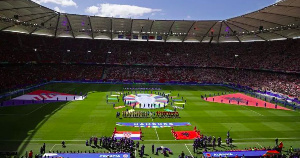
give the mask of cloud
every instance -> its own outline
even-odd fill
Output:
[[[276,0],[275,3],[277,3],[283,0]]]
[[[58,7],[56,7],[58,6],[54,7],[54,10],[61,13],[65,13],[67,11],[62,10]]]
[[[99,12],[99,7],[95,6],[91,6],[87,8],[86,8],[85,12],[91,14],[95,15],[96,14]]]
[[[39,4],[46,3],[52,3],[60,5],[64,7],[70,6],[74,6],[77,7],[77,4],[72,0],[32,0],[35,2]]]
[[[191,16],[189,15],[188,14],[186,18],[188,19],[191,19]]]
[[[91,14],[106,17],[128,18],[137,18],[142,16],[145,14],[153,13],[163,11],[160,9],[154,9],[150,8],[142,7],[131,5],[127,5],[113,4],[106,3],[102,4],[98,4],[97,6],[91,6],[87,8],[86,8],[85,12]]]

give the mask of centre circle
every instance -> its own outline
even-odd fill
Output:
[[[124,101],[127,105],[138,108],[148,109],[161,108],[165,106],[167,106],[168,100],[167,98],[159,95],[153,94],[141,94],[133,95],[135,94],[131,94],[124,97]]]

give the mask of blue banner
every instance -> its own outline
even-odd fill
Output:
[[[121,126],[138,127],[155,128],[173,127],[176,126],[188,126],[192,125],[188,122],[172,122],[174,123],[170,122],[165,123],[155,122],[140,122],[142,123],[134,122],[129,123],[121,122],[117,122],[116,125]]]
[[[113,158],[130,158],[130,153],[45,153],[43,156],[43,158],[49,158],[47,157],[56,158],[87,158],[108,158],[106,157]]]
[[[147,35],[143,35],[142,38],[143,39],[148,39],[148,36]]]
[[[279,152],[275,150],[255,150],[253,151],[228,151],[212,152],[203,152],[203,156],[208,158],[211,157],[221,157],[219,156],[223,157],[227,156],[228,157],[236,157],[234,156],[243,157],[241,156],[250,157],[261,157],[265,155],[274,155],[279,154]]]
[[[133,35],[133,39],[138,39],[138,35]]]

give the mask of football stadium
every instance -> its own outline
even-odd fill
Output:
[[[281,0],[247,13],[220,20],[163,20],[131,18],[122,15],[118,17],[67,13],[59,8],[53,8],[43,5],[51,1],[31,0],[0,0],[0,157],[56,158],[58,157],[73,158],[81,157],[86,158],[133,158],[137,157],[152,158],[160,157],[181,158],[210,158],[214,157],[255,158],[269,157],[280,158],[300,158],[300,0]],[[66,2],[61,5],[75,5],[73,0],[61,1],[57,0],[52,3]],[[160,10],[154,9],[152,15],[156,16]],[[111,7],[107,3],[100,7]]]

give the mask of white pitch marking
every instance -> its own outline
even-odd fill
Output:
[[[187,144],[185,144],[185,145],[189,152],[192,157],[193,158],[194,158],[191,152],[187,146]]]
[[[52,148],[49,150],[52,151],[55,146],[60,144],[54,144]]]
[[[264,147],[258,143],[256,144],[258,145],[262,148]]]
[[[159,139],[159,138],[156,128],[154,128],[157,136],[158,141]]]
[[[48,104],[50,103],[47,103],[34,110],[24,115],[29,115],[38,110],[42,108]]]
[[[47,103],[43,105],[30,112],[26,114],[0,114],[0,116],[20,116],[29,115],[36,111],[40,109],[50,103]]]
[[[156,128],[154,128],[157,136],[158,141],[159,139],[159,138]],[[152,122],[154,122],[153,119],[152,117]]]
[[[245,106],[241,106],[244,108],[257,114],[261,116],[265,116],[253,110],[249,109]]]

